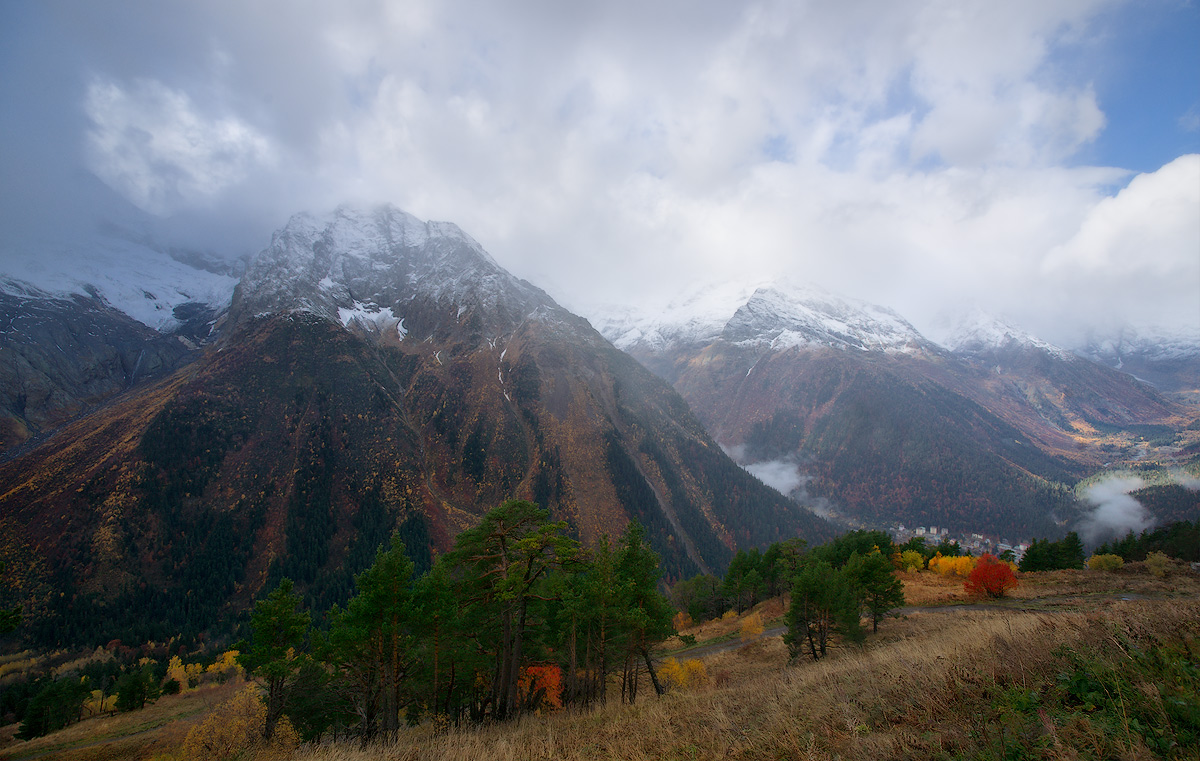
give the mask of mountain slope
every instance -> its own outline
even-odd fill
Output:
[[[400,531],[419,567],[492,506],[510,496],[536,500],[588,543],[619,533],[630,518],[643,522],[670,578],[723,568],[735,549],[801,534],[814,541],[831,535],[830,526],[741,471],[711,439],[678,394],[536,288],[509,275],[456,227],[419,221],[391,207],[294,218],[251,267],[239,285],[220,340],[197,361],[70,427],[43,446],[0,468],[0,499],[16,508],[6,513],[3,557],[23,558],[28,577],[15,587],[21,600],[40,611],[39,635],[45,641],[90,640],[118,632],[151,637],[140,611],[154,605],[164,630],[197,631],[238,610],[282,575],[292,577],[318,607],[345,598],[353,576],[394,529]],[[78,590],[74,596],[38,596],[45,590]]]
[[[55,296],[18,281],[0,280],[0,388],[0,452],[9,450],[42,433],[50,432],[67,420],[144,381],[175,369],[194,357],[194,347],[186,340],[161,334],[110,307],[98,297],[81,295]]]
[[[1188,412],[1147,383],[1131,375],[1081,357],[1032,336],[996,318],[979,313],[969,316],[944,343],[959,362],[944,368],[947,372],[936,376],[940,382],[983,405],[1036,440],[1044,450],[1093,467],[1120,456],[1109,435],[1126,430],[1137,432],[1151,428],[1180,429],[1189,422]]]
[[[672,312],[643,321],[627,317],[604,323],[610,337],[679,390],[713,436],[754,470],[769,465],[794,469],[795,476],[781,482],[799,498],[824,504],[845,519],[879,525],[903,523],[1022,536],[1054,534],[1077,510],[1067,486],[1122,450],[1109,433],[1151,425],[1181,428],[1188,420],[1185,412],[1144,383],[1056,348],[1016,329],[978,314],[938,346],[891,311],[810,288],[767,286],[752,290],[739,305],[704,295],[681,301],[683,319],[671,326]],[[705,315],[699,303],[716,308]]]

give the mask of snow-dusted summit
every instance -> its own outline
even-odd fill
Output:
[[[298,214],[274,234],[270,245],[256,257],[238,287],[231,312],[236,319],[281,312],[306,311],[349,325],[355,323],[373,330],[394,330],[401,340],[411,326],[405,323],[413,302],[454,310],[456,319],[469,310],[480,309],[491,320],[513,323],[542,308],[559,309],[544,292],[503,270],[479,244],[454,224],[443,222],[424,222],[392,205],[365,208],[342,206],[326,215]]]
[[[780,283],[749,286],[731,283],[700,289],[655,314],[638,314],[628,311],[605,318],[594,318],[602,333],[619,348],[635,352],[660,352],[685,345],[707,343],[720,339],[742,346],[775,349],[829,347],[844,350],[908,354],[935,349],[910,323],[890,309],[834,294],[815,286]]]
[[[1175,328],[1169,329],[1158,326],[1149,326],[1141,328],[1129,327],[1102,333],[1093,333],[1080,349],[1081,353],[1096,361],[1119,366],[1128,358],[1137,357],[1143,360],[1156,362],[1190,360],[1200,359],[1200,329]]]
[[[1075,359],[1072,353],[1039,338],[1014,325],[979,308],[975,308],[951,322],[946,322],[947,329],[936,339],[937,343],[956,354],[972,357],[978,357],[1007,352],[1029,350],[1041,352],[1063,360]]]
[[[773,286],[758,289],[724,326],[722,337],[731,342],[743,345],[768,345],[773,349],[824,347],[855,351],[911,354],[932,348],[910,323],[892,310],[865,302],[836,295],[814,286]]]
[[[24,298],[49,298],[67,302],[75,295],[96,299],[141,323],[162,332],[171,332],[182,326],[190,305],[219,312],[228,306],[237,281],[232,268],[204,267],[195,266],[198,258],[157,245],[151,240],[117,229],[109,229],[54,242],[18,243],[5,251],[0,290],[9,295]]]
[[[588,316],[597,329],[617,347],[624,350],[638,348],[650,350],[662,350],[681,345],[712,342],[720,336],[726,324],[741,306],[747,302],[759,286],[731,282],[706,286],[692,290],[673,300],[660,309],[650,311],[624,306],[608,306]]]

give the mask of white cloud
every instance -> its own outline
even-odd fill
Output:
[[[1137,315],[1144,324],[1184,325],[1194,330],[1200,329],[1200,154],[1182,156],[1155,172],[1137,175],[1115,195],[1103,198],[1090,207],[1073,235],[1047,253],[1041,272],[1048,281],[1063,284],[1065,298],[1076,308],[1096,316],[1109,311],[1113,323]]]
[[[1200,276],[1200,156],[1193,154],[1179,158],[1155,172],[1136,176],[1115,196],[1105,198],[1093,206],[1073,237],[1050,252],[1046,264],[1047,271],[1072,268],[1089,275],[1102,272],[1106,277],[1122,280],[1140,272],[1163,278],[1185,278],[1195,284]]]
[[[1121,477],[1115,476],[1100,481],[1088,487],[1082,494],[1084,501],[1093,508],[1083,516],[1078,526],[1078,531],[1086,543],[1095,544],[1123,536],[1131,531],[1137,534],[1154,525],[1154,519],[1143,505],[1129,493],[1145,487],[1145,482],[1139,477],[1133,476]]]
[[[1087,67],[1059,65],[1085,41],[1103,50],[1096,23],[1121,0],[849,2],[552,3],[358,2],[334,5],[214,2],[187,6],[186,24],[155,2],[80,12],[73,32],[92,69],[114,75],[87,88],[89,166],[138,205],[155,211],[253,209],[264,219],[257,246],[291,213],[352,200],[389,200],[422,217],[455,220],[485,245],[501,263],[580,311],[596,303],[665,301],[695,280],[760,279],[783,274],[895,307],[918,324],[950,296],[1003,313],[1050,339],[1098,315],[1155,313],[1158,322],[1195,321],[1195,277],[1182,260],[1197,215],[1193,192],[1171,167],[1136,178],[1122,170],[1080,165],[1107,122]],[[1129,254],[1142,234],[1156,243],[1136,264]]]
[[[111,80],[94,80],[88,88],[84,109],[93,124],[87,135],[87,158],[90,167],[100,178],[145,211],[161,215],[189,205],[202,204],[245,178],[249,170],[272,161],[273,150],[269,139],[236,117],[206,118],[198,113],[187,93],[173,90],[154,80],[140,80],[127,88]]]

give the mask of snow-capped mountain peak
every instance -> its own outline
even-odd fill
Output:
[[[72,240],[35,244],[6,253],[2,289],[9,294],[31,296],[69,300],[73,294],[97,299],[147,326],[163,332],[173,331],[181,325],[180,307],[196,303],[215,310],[224,309],[228,304],[238,280],[230,274],[193,266],[148,243],[108,231]]]
[[[813,285],[781,284],[757,289],[726,325],[721,336],[729,341],[744,345],[768,345],[774,349],[826,346],[839,349],[893,353],[914,353],[928,347],[928,343],[911,324],[892,310],[865,302],[840,296]]]
[[[955,353],[972,356],[1022,348],[1038,350],[1061,359],[1073,359],[1072,353],[1039,338],[1014,325],[1005,319],[995,316],[977,307],[962,315],[955,320],[943,320],[944,330],[936,340],[938,344]]]
[[[1123,357],[1134,355],[1153,361],[1174,361],[1200,358],[1200,329],[1184,327],[1170,329],[1160,326],[1146,326],[1140,327],[1126,326],[1119,329],[1102,332],[1093,332],[1080,349],[1081,353],[1095,360],[1109,364],[1119,364]]]
[[[504,313],[509,321],[546,305],[557,307],[544,292],[508,273],[472,238],[451,222],[424,222],[390,204],[366,208],[342,205],[327,215],[298,214],[273,235],[271,243],[254,261],[239,285],[233,310],[235,318],[275,312],[308,311],[345,324],[385,321],[403,339],[407,305],[417,299],[457,310],[458,317],[471,308],[480,307],[492,314]]]
[[[627,350],[659,351],[672,347],[723,340],[742,345],[776,349],[824,346],[848,350],[912,353],[933,348],[912,325],[890,309],[834,294],[815,285],[774,282],[765,284],[722,283],[692,291],[655,314],[639,313],[628,309],[592,318],[604,335],[618,347]]]
[[[934,348],[910,323],[888,308],[834,294],[813,284],[778,282],[748,284],[729,282],[693,290],[658,312],[612,311],[592,319],[604,336],[624,350],[657,350],[719,340],[777,350],[805,347],[825,347],[872,352],[911,354]]]
[[[719,337],[726,324],[761,285],[728,282],[709,285],[687,291],[660,308],[652,309],[639,309],[625,305],[604,307],[593,311],[588,317],[601,333],[620,349],[627,350],[636,347],[660,349],[672,346],[711,341]]]

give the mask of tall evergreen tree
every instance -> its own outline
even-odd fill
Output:
[[[1052,570],[1058,567],[1056,553],[1052,542],[1047,539],[1035,539],[1031,541],[1030,545],[1024,554],[1018,568],[1022,573]]]
[[[379,549],[374,563],[355,578],[356,592],[344,611],[336,610],[331,616],[327,655],[354,688],[354,704],[359,712],[362,733],[367,740],[374,735],[377,725],[388,738],[397,736],[406,678],[413,667],[416,636],[415,613],[412,602],[412,565],[399,534],[393,534],[389,549]]]
[[[1069,569],[1080,569],[1084,568],[1085,556],[1084,548],[1077,533],[1071,530],[1063,539],[1056,543],[1055,551],[1058,568]]]
[[[87,677],[68,677],[52,680],[48,680],[30,700],[25,710],[23,719],[16,735],[19,739],[26,740],[45,735],[63,728],[79,720],[83,705],[90,696],[91,686]]]
[[[486,621],[494,622],[489,631],[475,630],[477,645],[492,655],[493,668],[489,699],[492,717],[501,720],[515,716],[519,710],[519,684],[522,668],[527,665],[526,643],[536,617],[541,617],[537,605],[547,598],[542,592],[550,575],[560,571],[575,561],[580,552],[579,543],[565,535],[566,522],[549,522],[549,513],[526,501],[510,500],[488,513],[478,526],[459,534],[450,560],[457,569],[461,602],[481,625]]]
[[[891,563],[881,552],[876,551],[864,556],[857,553],[852,554],[845,568],[847,577],[861,607],[871,619],[873,632],[877,631],[878,623],[893,609],[904,605],[905,600],[903,583],[895,576]]]
[[[649,652],[651,647],[675,633],[672,622],[674,610],[667,598],[657,590],[661,575],[658,557],[645,540],[645,532],[640,523],[635,520],[629,523],[621,539],[616,558],[617,581],[625,588],[625,626],[628,633],[628,652],[631,657],[640,655],[646,666],[657,694],[661,695],[665,691],[658,679]]]
[[[275,729],[286,708],[292,679],[304,661],[298,655],[305,642],[311,623],[310,613],[301,609],[302,602],[290,579],[284,578],[267,597],[257,602],[251,617],[252,642],[250,648],[237,659],[248,673],[261,675],[266,683],[266,701],[267,708],[264,737],[268,742],[274,735]]]
[[[807,564],[800,573],[793,588],[791,604],[786,618],[788,630],[784,637],[791,658],[796,659],[806,647],[814,661],[826,654],[831,635],[838,634],[848,641],[862,641],[862,632],[858,604],[845,574],[842,570],[835,570],[827,560],[817,560]]]
[[[436,714],[450,714],[457,705],[455,697],[463,692],[463,669],[470,658],[469,643],[459,632],[462,626],[450,568],[445,556],[441,556],[428,573],[417,579],[413,594],[414,619],[420,635],[417,663],[421,671],[422,682],[426,685],[428,709]]]

